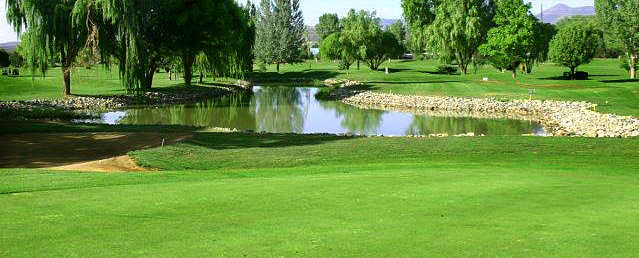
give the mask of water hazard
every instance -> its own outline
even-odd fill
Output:
[[[149,125],[180,125],[229,128],[276,133],[325,133],[338,134],[349,133],[361,135],[384,135],[388,136],[441,134],[456,135],[473,133],[477,135],[520,135],[524,134],[545,135],[543,127],[537,123],[528,121],[504,119],[484,119],[465,117],[439,117],[400,112],[358,108],[336,101],[320,101],[314,97],[318,89],[303,87],[254,87],[252,94],[236,94],[192,104],[137,108],[110,112],[102,114],[102,118],[95,122],[114,124]]]

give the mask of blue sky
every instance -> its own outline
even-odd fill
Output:
[[[305,23],[309,25],[315,25],[322,14],[327,13],[337,13],[340,17],[346,14],[350,8],[361,9],[365,9],[371,11],[376,11],[379,17],[391,19],[400,18],[402,15],[401,4],[401,0],[300,0],[303,13],[305,17]],[[548,8],[557,4],[562,3],[573,7],[593,5],[594,0],[529,0],[533,5],[533,13],[539,13],[540,9],[540,4],[543,3],[544,8]],[[11,27],[7,23],[5,18],[6,12],[5,0],[0,0],[0,43],[11,41],[16,41],[17,36]],[[259,3],[259,0],[251,0],[256,3]],[[238,1],[244,4],[245,0]]]

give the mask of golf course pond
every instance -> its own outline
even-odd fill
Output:
[[[399,112],[360,108],[336,101],[325,101],[314,98],[319,88],[303,87],[254,87],[251,93],[238,93],[193,104],[135,108],[108,112],[101,114],[101,119],[81,122],[96,122],[110,124],[151,125],[179,125],[227,128],[274,133],[317,133],[394,136],[432,135],[547,135],[544,129],[539,123],[528,121],[504,119],[483,119],[468,117],[446,117],[415,114],[408,112]]]

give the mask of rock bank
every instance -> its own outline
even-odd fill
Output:
[[[557,136],[610,137],[634,137],[639,136],[639,119],[633,117],[599,113],[594,111],[596,105],[585,102],[574,102],[542,100],[520,100],[502,101],[492,98],[468,98],[424,96],[412,96],[377,93],[366,91],[345,90],[340,89],[333,92],[342,102],[362,107],[369,107],[387,110],[398,110],[416,112],[446,113],[457,112],[466,116],[482,118],[510,118],[535,121],[543,125],[550,134]]]

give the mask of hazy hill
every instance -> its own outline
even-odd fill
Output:
[[[576,7],[574,8],[563,4],[559,4],[554,6],[543,11],[543,18],[544,22],[554,24],[560,20],[565,17],[576,16],[584,16],[595,15],[595,10],[593,6]],[[541,20],[541,13],[535,16]]]
[[[9,52],[14,52],[18,44],[18,42],[8,42],[6,43],[0,43],[0,48],[3,49],[7,50]]]

